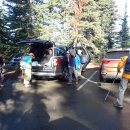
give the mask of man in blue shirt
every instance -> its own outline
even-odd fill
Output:
[[[68,84],[72,84],[72,76],[74,72],[74,76],[75,78],[76,84],[78,84],[78,69],[80,69],[80,63],[81,65],[80,61],[80,57],[76,54],[75,50],[71,50],[70,53],[68,65],[69,69],[69,80]]]

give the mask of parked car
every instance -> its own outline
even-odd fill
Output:
[[[40,77],[44,77],[53,78],[51,77],[61,78],[63,75],[63,67],[62,63],[64,54],[65,54],[66,48],[65,46],[58,45],[57,46],[54,42],[46,40],[32,39],[28,39],[30,40],[26,40],[18,42],[17,45],[23,45],[30,46],[30,51],[28,52],[33,52],[35,56],[35,59],[33,59],[32,66],[32,76],[34,76],[36,78]],[[53,50],[52,51],[52,53],[51,57],[48,57],[48,53],[47,55],[49,49]]]
[[[117,73],[117,68],[118,64],[123,56],[128,56],[130,49],[110,49],[112,50],[108,50],[105,56],[102,60],[100,68],[100,73],[99,78],[100,76],[100,81],[106,82],[105,81],[110,79],[114,79]],[[119,74],[118,73],[117,79],[119,79],[120,81],[122,74],[123,70],[123,68]]]

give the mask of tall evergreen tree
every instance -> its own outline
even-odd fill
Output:
[[[125,9],[124,16],[123,16],[121,29],[120,34],[121,46],[122,48],[129,47],[130,47],[129,34],[128,22],[127,19],[128,21],[127,8],[127,2],[126,0]]]
[[[68,40],[70,35],[69,34],[69,23],[69,8],[70,8],[67,0],[50,0],[46,1],[42,0],[39,1],[35,0],[33,4],[34,8],[34,22],[33,20],[35,27],[35,31],[37,35],[37,37],[44,39],[49,39],[57,42],[66,43]]]
[[[6,44],[7,43],[7,39],[8,39],[7,35],[9,35],[7,34],[7,28],[6,28],[6,14],[5,14],[5,9],[4,9],[3,5],[0,6],[0,43]],[[2,4],[2,3],[1,3]]]
[[[114,22],[116,19],[116,12],[114,8],[114,4],[112,0],[89,0],[89,1],[82,14],[82,20],[80,24],[82,32],[84,33],[84,37],[88,40],[87,41],[84,39],[88,45],[88,46],[92,46],[94,48],[99,52],[105,48],[108,48],[108,44],[110,49],[110,44],[112,47],[113,42],[113,38],[114,32],[113,34],[114,26]]]
[[[4,50],[2,51],[7,52],[5,51],[11,48],[9,47],[11,46],[7,45],[7,36],[5,24],[5,20],[4,9],[3,10],[2,6],[0,6],[0,50]]]
[[[4,17],[2,7],[0,7],[0,43],[3,43],[4,41],[5,36],[4,35],[5,31],[4,24]]]
[[[7,0],[5,1],[5,5],[7,8],[7,24],[9,37],[9,42],[14,43],[22,39],[24,39],[29,38],[34,36],[32,21],[32,17],[31,2],[30,0]]]

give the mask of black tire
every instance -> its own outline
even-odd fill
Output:
[[[67,77],[65,72],[62,76],[57,77],[58,80],[63,81],[68,81],[68,75]]]
[[[41,79],[41,77],[33,75],[32,78],[32,79],[39,80]]]
[[[106,81],[107,80],[100,75],[100,82],[104,82],[105,84]]]

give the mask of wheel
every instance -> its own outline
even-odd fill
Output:
[[[40,80],[41,78],[41,77],[33,75],[32,78],[36,80]]]
[[[59,77],[57,77],[58,80],[63,81],[68,81],[69,77],[68,73],[63,73],[63,75]]]
[[[100,82],[106,82],[106,79],[104,78],[100,75]]]
[[[60,80],[64,81],[68,81],[69,79],[69,69],[68,68],[64,68],[63,75],[58,78]]]

